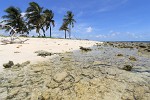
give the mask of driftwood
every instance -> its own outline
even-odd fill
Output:
[[[28,40],[30,39],[28,39],[19,41],[14,41],[5,39],[0,41],[5,44],[10,44],[19,43],[23,43],[27,41]]]
[[[28,40],[30,39],[22,40],[18,37],[20,36],[16,36],[17,32],[16,29],[15,29],[9,25],[0,25],[0,27],[3,27],[1,28],[6,27],[10,27],[13,32],[15,33],[11,34],[11,39],[9,40],[7,39],[1,40],[2,43],[7,44],[19,43],[23,43]],[[17,39],[20,41],[15,41]]]

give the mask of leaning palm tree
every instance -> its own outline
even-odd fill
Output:
[[[63,30],[65,31],[65,40],[66,38],[66,32],[68,31],[69,33],[69,28],[68,28],[66,23],[62,23],[64,24],[60,27],[59,31],[60,29],[60,31]]]
[[[70,35],[69,33],[69,38],[71,38],[71,28],[75,27],[74,26],[75,21],[76,22],[74,18],[74,14],[70,11],[67,11],[67,15],[65,15],[63,21],[67,24],[69,25],[69,31]]]
[[[26,18],[27,16],[28,24],[31,28],[32,29],[36,29],[36,33],[38,33],[40,37],[40,29],[41,31],[42,29],[43,33],[45,32],[44,27],[44,16],[42,12],[43,10],[43,8],[38,5],[38,4],[34,2],[30,2],[29,5],[29,6],[26,11],[26,16],[25,14]]]
[[[46,27],[46,29],[47,31],[50,27],[50,39],[51,37],[51,23],[54,28],[55,24],[55,21],[53,20],[54,14],[52,11],[53,10],[49,10],[47,9],[43,11],[45,19],[44,23]]]
[[[6,30],[4,31],[10,31],[10,34],[13,34],[15,32],[11,29],[13,28],[17,30],[15,31],[20,34],[28,33],[28,29],[24,20],[21,14],[21,10],[18,8],[12,6],[8,8],[4,11],[7,13],[7,14],[1,17],[4,19],[1,23],[4,23],[5,25],[6,26],[2,28]],[[8,27],[9,26],[11,27]]]

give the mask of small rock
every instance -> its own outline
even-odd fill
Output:
[[[39,51],[34,52],[37,53],[37,56],[46,57],[47,56],[51,56],[53,54],[51,53],[43,50],[39,50]]]
[[[134,56],[130,56],[129,59],[129,60],[133,61],[137,61],[137,60]]]
[[[91,51],[93,49],[87,48],[80,46],[80,49],[84,51]]]
[[[150,49],[145,49],[145,51],[150,52]]]
[[[142,44],[140,44],[139,47],[142,48],[146,48],[146,45]]]
[[[130,71],[132,70],[133,66],[129,65],[124,65],[123,70]]]
[[[13,66],[14,65],[13,61],[9,61],[8,63],[3,64],[4,69],[5,68],[9,68]]]
[[[117,56],[123,56],[123,54],[117,54]]]
[[[57,73],[54,77],[54,81],[58,82],[59,83],[63,81],[68,75],[68,73],[66,72],[60,72],[62,73]]]

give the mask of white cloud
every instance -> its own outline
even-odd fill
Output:
[[[91,33],[93,29],[92,27],[88,27],[87,29],[86,27],[86,32],[89,33]]]
[[[24,17],[26,13],[24,12],[21,13],[22,17]]]
[[[53,7],[53,8],[58,14],[62,14],[66,13],[69,9],[64,7]]]
[[[97,38],[107,38],[107,36],[102,34],[100,34],[95,37]]]
[[[77,15],[75,16],[80,17],[83,15],[83,11],[79,11],[81,12],[77,13]]]
[[[117,32],[112,30],[107,34],[101,34],[95,35],[95,39],[96,38],[99,40],[104,40],[108,41],[109,39],[109,41],[113,40],[118,41],[136,41],[143,40],[147,40],[147,36],[150,36],[150,34],[148,33],[142,34],[144,33],[140,33],[126,32]]]
[[[102,34],[96,35],[96,38],[109,38],[116,37],[120,36],[120,32],[116,32],[112,30],[107,34]]]
[[[136,33],[126,32],[126,33],[129,37],[136,38],[134,39],[142,38],[142,35],[138,34],[138,36]]]
[[[103,1],[101,5],[96,12],[100,13],[110,11],[117,8],[122,5],[126,3],[128,0],[112,0],[114,1],[110,0],[105,0],[104,3]]]
[[[97,12],[102,13],[100,12],[105,12],[109,10],[108,8],[100,8],[100,10],[99,8]]]

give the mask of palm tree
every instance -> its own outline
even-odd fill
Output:
[[[40,30],[44,31],[42,32],[45,33],[45,31],[43,27],[44,27],[44,16],[42,12],[43,10],[43,8],[38,5],[38,4],[34,2],[30,2],[29,5],[29,6],[26,11],[26,16],[25,14],[26,18],[27,16],[28,24],[31,28],[32,29],[36,29],[36,33],[38,33],[40,37],[40,31]]]
[[[76,22],[74,18],[74,14],[70,11],[67,11],[67,15],[65,15],[63,21],[67,24],[69,25],[69,31],[70,35],[69,33],[69,38],[71,38],[71,28],[75,27],[74,26],[75,21]]]
[[[64,30],[65,32],[65,40],[66,38],[66,31],[70,32],[69,31],[69,28],[68,28],[66,23],[62,23],[64,24],[61,26],[59,30]]]
[[[45,18],[45,23],[44,21],[46,28],[47,31],[50,27],[50,39],[51,37],[51,23],[54,28],[55,24],[55,21],[53,20],[54,14],[52,11],[53,10],[49,10],[47,9],[43,11]]]
[[[14,31],[12,31],[12,28],[16,29],[16,32],[22,34],[26,33],[24,32],[28,33],[28,29],[22,15],[21,14],[21,10],[18,8],[12,6],[8,8],[4,11],[8,14],[1,17],[5,20],[2,21],[2,23],[4,23],[6,27],[4,27],[4,28],[6,31],[10,31],[10,34],[14,33]],[[11,26],[9,27],[6,26]]]

